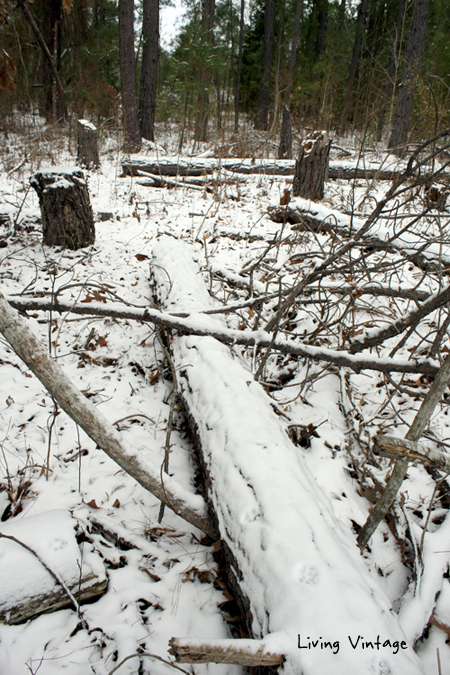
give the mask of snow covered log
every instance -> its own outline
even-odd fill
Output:
[[[172,638],[169,642],[169,653],[174,656],[177,663],[223,663],[250,667],[263,666],[281,666],[285,658],[280,654],[275,654],[268,651],[263,641],[244,639],[212,639]]]
[[[59,246],[74,250],[95,244],[95,230],[92,210],[87,187],[83,171],[76,167],[74,168],[48,170],[44,172],[38,172],[32,177],[30,182],[38,195],[42,217],[43,235],[43,244],[49,246]]]
[[[389,673],[416,675],[423,672],[419,661],[404,634],[387,598],[367,571],[353,535],[335,515],[331,503],[318,487],[274,412],[269,398],[238,357],[212,337],[178,336],[171,341],[179,388],[196,439],[206,496],[220,532],[227,563],[228,583],[237,600],[250,637],[263,640],[269,652],[286,656],[283,671],[286,675],[381,675]],[[166,311],[196,313],[213,304],[188,248],[179,241],[160,239],[153,252],[153,275],[158,296]],[[223,326],[222,319],[198,314],[195,318],[206,327]]]
[[[102,559],[87,547],[81,552],[76,541],[75,530],[76,522],[67,511],[55,510],[33,516],[20,517],[0,524],[0,623],[17,624],[28,620],[47,612],[52,612],[73,605],[71,599],[67,592],[57,580],[59,578],[79,604],[103,595],[106,591],[108,583]]]
[[[96,408],[73,384],[57,363],[48,355],[48,351],[39,342],[15,309],[11,307],[0,292],[0,331],[16,353],[38,378],[50,394],[62,408],[110,458],[139,483],[181,517],[202,531],[214,537],[215,531],[210,522],[202,499],[184,488],[176,481],[169,476],[165,476],[163,482],[160,476],[160,469],[146,458],[143,450],[135,450],[115,429]]]

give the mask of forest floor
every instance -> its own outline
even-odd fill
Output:
[[[167,641],[174,636],[225,638],[236,621],[233,602],[223,584],[213,547],[203,543],[201,533],[167,509],[159,523],[160,503],[102,452],[55,403],[2,338],[0,342],[0,533],[13,535],[62,570],[85,565],[108,577],[108,590],[96,601],[82,606],[82,616],[69,607],[16,625],[0,624],[0,675],[38,674],[97,675],[143,673],[166,675],[173,668],[144,653],[170,660]],[[287,176],[220,173],[204,186],[152,187],[144,177],[124,176],[117,139],[106,134],[101,143],[101,169],[86,172],[96,229],[96,243],[88,249],[72,251],[43,247],[38,200],[28,181],[37,169],[74,166],[76,149],[65,134],[39,123],[26,123],[20,133],[9,132],[0,151],[0,288],[7,298],[60,297],[74,303],[120,303],[143,309],[153,302],[151,261],[157,238],[182,239],[191,249],[216,304],[242,303],[259,294],[277,294],[313,269],[370,214],[391,183],[374,179],[328,180],[323,201],[314,205],[295,198],[288,204],[336,226],[315,232],[270,219],[268,207],[278,207],[292,185]],[[253,348],[236,345],[232,348],[249,372],[254,373],[279,412],[279,422],[289,434],[299,458],[332,505],[335,515],[355,540],[385,482],[393,463],[372,454],[372,438],[380,432],[404,438],[429,387],[430,378],[419,372],[406,374],[365,368],[357,372],[340,364],[271,351],[266,360]],[[430,209],[425,215],[425,192],[412,184],[371,233],[389,244],[396,227],[395,245],[348,256],[343,273],[338,268],[293,307],[279,333],[317,350],[349,352],[349,344],[372,334],[416,309],[420,300],[446,286],[450,261],[449,210]],[[27,322],[72,380],[130,444],[159,466],[164,460],[172,387],[170,371],[153,326],[144,322],[30,311]],[[397,500],[362,555],[372,579],[391,604],[427,675],[450,675],[449,484],[444,474],[412,463]],[[364,353],[370,361],[395,359],[439,366],[450,350],[446,305],[423,317],[400,345],[402,335],[386,339]],[[50,582],[38,561],[14,542],[0,539],[0,611],[5,597],[18,599]],[[191,438],[181,411],[176,409],[170,437],[170,473],[185,488],[195,490],[196,473]],[[403,165],[382,150],[354,138],[334,139],[330,160],[335,164],[389,168]],[[246,332],[267,323],[280,303],[275,296],[261,310],[249,306],[225,315],[228,327]],[[447,453],[449,446],[449,397],[445,395],[423,437],[426,443]],[[165,126],[158,131],[158,145],[147,143],[139,157],[161,160],[178,155],[176,129]],[[223,155],[242,157],[244,142],[239,141],[200,147],[204,161]],[[277,151],[254,134],[246,142],[250,164]],[[189,674],[239,675],[240,666],[213,665],[183,666]],[[392,290],[390,295],[365,295],[368,286]],[[81,554],[69,544],[75,526]],[[317,600],[326,614],[326,597]],[[414,291],[410,298],[401,294],[406,288]]]

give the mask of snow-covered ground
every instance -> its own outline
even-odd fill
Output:
[[[55,403],[2,338],[0,345],[0,443],[0,534],[11,535],[29,546],[68,583],[89,568],[108,577],[108,592],[92,603],[43,615],[19,625],[0,625],[0,675],[49,674],[168,673],[174,668],[145,653],[171,661],[167,644],[171,637],[223,638],[232,636],[234,606],[223,582],[214,547],[207,545],[200,532],[167,509],[159,524],[160,503],[108,458]],[[202,281],[214,296],[215,305],[245,302],[254,294],[274,293],[291,285],[323,260],[324,255],[338,245],[339,234],[311,233],[273,222],[266,213],[292,185],[285,176],[247,175],[232,183],[216,181],[209,192],[182,185],[174,189],[148,187],[143,179],[123,175],[116,138],[103,139],[100,170],[86,173],[96,224],[96,245],[76,252],[43,247],[38,200],[28,181],[36,169],[73,165],[76,149],[61,135],[41,125],[18,135],[10,133],[0,154],[1,292],[8,297],[55,297],[72,304],[113,303],[144,308],[154,301],[151,283],[151,255],[158,237],[182,239],[191,249],[203,271]],[[380,429],[403,438],[430,384],[426,376],[385,374],[368,369],[359,372],[272,353],[258,377],[294,444],[299,463],[307,468],[349,537],[355,542],[390,468],[389,460],[373,457],[369,441]],[[142,322],[29,311],[28,323],[73,382],[136,450],[159,466],[163,463],[173,379],[153,326]],[[419,464],[411,466],[391,516],[380,525],[362,559],[375,587],[390,601],[409,643],[414,644],[426,675],[450,675],[450,588],[447,571],[450,559],[447,481],[439,483]],[[306,304],[298,304],[285,328],[288,338],[326,349],[344,349],[349,337],[372,333],[386,322],[416,308],[412,300],[361,294],[364,283],[434,292],[447,283],[437,274],[427,274],[396,252],[379,251],[369,258],[367,275],[355,264],[354,275],[326,277]],[[28,593],[37,595],[54,582],[35,556],[14,541],[0,538],[0,608]],[[359,226],[389,185],[360,181],[328,181],[324,202],[314,205],[318,214],[344,228]],[[446,262],[448,211],[423,218],[396,241],[404,253],[422,248],[429,259]],[[170,441],[170,473],[185,488],[196,491],[196,471],[189,432],[181,411],[176,410]],[[432,341],[445,316],[439,309],[398,350],[392,358],[424,357],[429,333]],[[261,329],[279,304],[277,296],[266,303],[260,317],[257,305],[223,317],[221,325],[240,330]],[[385,240],[418,212],[422,203],[411,187],[411,199],[392,226],[387,219],[378,223],[372,233]],[[446,401],[434,413],[425,441],[448,448],[448,408]],[[177,135],[160,129],[157,146],[147,145],[143,155],[154,158],[173,154]],[[317,631],[326,630],[325,640],[338,640],[326,622],[328,596],[317,589]],[[234,346],[233,353],[249,372],[257,373],[261,358],[253,349]],[[182,667],[186,672],[238,675],[240,667],[210,664]],[[397,337],[367,356],[389,358]],[[446,336],[431,362],[437,365],[450,349]],[[331,295],[331,289],[353,284],[354,297]],[[356,164],[359,148],[340,138],[355,160],[345,157],[345,165]],[[381,163],[383,155],[374,151],[364,154],[366,164]],[[334,149],[332,159],[339,162],[343,151]],[[308,664],[314,665],[314,650],[308,650]],[[323,639],[308,633],[302,639]]]

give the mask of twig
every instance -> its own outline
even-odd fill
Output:
[[[114,675],[118,669],[128,661],[133,658],[140,657],[148,657],[153,658],[181,672],[185,675],[192,675],[192,674],[176,665],[174,663],[154,654],[146,652],[137,652],[126,657],[109,672],[108,675]]]

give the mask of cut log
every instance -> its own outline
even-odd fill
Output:
[[[82,166],[88,169],[97,169],[100,165],[98,147],[98,133],[97,129],[93,124],[86,120],[78,120],[77,129],[77,163]]]
[[[98,555],[88,549],[81,553],[76,541],[75,532],[76,522],[67,511],[57,510],[0,523],[0,550],[0,623],[17,624],[46,613],[72,606],[71,598],[64,589],[47,570],[46,566],[61,579],[79,604],[103,595],[107,589],[108,582],[105,572],[103,562]],[[33,550],[35,554],[18,543],[19,541]],[[6,537],[14,537],[17,542]]]
[[[421,443],[385,435],[378,435],[374,437],[373,448],[374,453],[386,457],[397,459],[404,458],[410,461],[418,461],[425,464],[431,465],[450,474],[450,456],[435,449],[427,447]]]
[[[77,168],[57,169],[36,173],[31,179],[31,184],[38,194],[42,216],[43,236],[43,245],[58,246],[74,250],[95,244],[95,232],[92,208],[90,203],[88,190],[83,171]]]
[[[173,655],[178,663],[223,663],[250,667],[265,666],[282,666],[284,659],[283,655],[271,653],[265,643],[260,640],[238,639],[226,639],[214,640],[186,638],[172,638],[169,642],[169,654]]]
[[[226,562],[227,583],[238,604],[250,638],[263,639],[271,652],[285,655],[284,675],[351,675],[393,673],[419,674],[423,672],[419,661],[405,637],[388,600],[366,569],[351,532],[336,518],[329,500],[320,490],[273,411],[265,391],[226,347],[210,337],[182,336],[171,341],[180,392],[195,439],[205,493],[221,536]],[[153,252],[153,274],[158,296],[166,310],[196,313],[212,303],[188,248],[172,239],[160,240]],[[393,650],[353,649],[349,641],[357,642],[368,639],[395,640],[404,645],[394,656]],[[221,326],[219,319],[203,315],[202,322],[205,327]],[[311,639],[322,645],[319,650],[307,646]]]
[[[328,176],[329,155],[331,144],[326,131],[315,132],[306,138],[302,144],[295,166],[293,185],[293,195],[302,197],[306,199],[315,200],[323,199],[324,193],[324,186]]]

